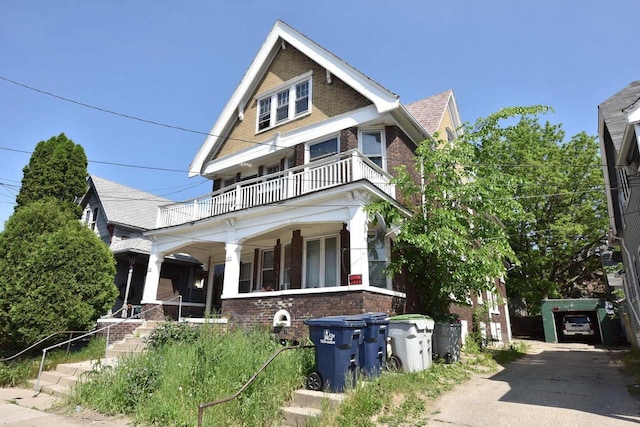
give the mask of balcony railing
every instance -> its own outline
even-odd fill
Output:
[[[395,186],[390,183],[391,176],[356,150],[352,150],[298,167],[241,182],[201,197],[188,201],[163,206],[159,208],[156,226],[160,228],[182,224],[239,210],[282,201],[317,191],[364,179],[368,180],[390,196],[395,198]]]

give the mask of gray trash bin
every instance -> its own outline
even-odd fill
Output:
[[[401,369],[406,372],[412,372],[421,371],[427,369],[431,366],[431,353],[432,333],[434,322],[430,317],[419,314],[406,314],[389,318],[389,328],[388,335],[391,340],[392,355],[389,365]]]
[[[456,362],[460,360],[461,336],[461,328],[462,326],[460,322],[439,322],[435,324],[433,335],[433,352],[437,357],[442,358],[448,363]]]

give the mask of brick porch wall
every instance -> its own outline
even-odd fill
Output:
[[[143,319],[148,320],[163,321],[167,319],[174,320],[178,319],[179,305],[170,305],[144,304],[141,311],[148,311],[143,314]],[[182,306],[181,314],[182,318],[203,318],[204,316],[205,306]],[[149,309],[156,307],[153,311]]]
[[[334,293],[299,295],[287,295],[267,296],[256,298],[228,299],[222,301],[222,316],[228,318],[229,325],[244,328],[249,328],[260,325],[272,328],[273,317],[278,310],[285,309],[291,314],[291,327],[283,328],[277,332],[282,339],[301,341],[308,337],[308,328],[303,322],[304,320],[324,316],[361,314],[367,312],[384,312],[390,315],[398,314],[403,305],[405,299],[366,291],[347,291]]]
[[[115,325],[108,329],[109,339],[110,343],[122,340],[127,334],[132,334],[134,330],[140,326],[143,322],[142,320],[134,319],[128,319],[124,321],[120,319],[115,318],[111,319],[100,319],[97,324],[98,329],[111,325]],[[107,329],[101,331],[96,334],[97,336],[106,338],[107,334]]]

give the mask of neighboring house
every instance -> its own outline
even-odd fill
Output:
[[[165,306],[157,285],[169,253],[186,253],[203,262],[208,272],[207,284],[222,279],[221,306],[215,307],[215,293],[209,286],[205,309],[216,310],[231,322],[244,326],[275,323],[286,327],[280,332],[288,338],[306,335],[305,318],[379,311],[391,314],[415,311],[415,288],[400,275],[390,279],[382,272],[388,262],[394,231],[394,224],[382,224],[366,212],[365,207],[374,201],[387,200],[407,216],[411,215],[390,181],[395,167],[411,164],[417,145],[438,130],[443,139],[454,139],[461,122],[452,90],[404,107],[399,97],[280,20],[275,25],[191,163],[189,175],[210,178],[214,192],[197,199],[160,208],[155,229],[143,234],[153,240],[142,304]],[[157,310],[153,316],[162,317],[168,313]],[[421,177],[414,171],[416,183]]]
[[[116,260],[116,270],[115,283],[121,293],[112,309],[114,312],[122,307],[125,300],[125,295],[128,283],[129,290],[126,302],[134,306],[140,304],[142,295],[151,245],[150,238],[142,236],[144,232],[154,228],[159,207],[173,202],[167,199],[91,175],[87,182],[87,190],[80,202],[83,212],[81,221],[94,231],[111,249]],[[201,312],[204,306],[205,295],[204,284],[205,273],[200,262],[189,256],[181,254],[171,254],[163,266],[159,287],[163,293],[163,299],[169,300],[174,298],[179,294],[183,296],[184,305],[187,312],[191,306]],[[178,306],[178,300],[167,303]]]
[[[603,164],[610,223],[610,246],[620,246],[624,268],[622,276],[625,295],[624,312],[622,317],[627,337],[634,347],[638,347],[640,335],[640,282],[639,278],[640,268],[640,141],[640,81],[634,81],[598,106],[598,122],[600,146]]]

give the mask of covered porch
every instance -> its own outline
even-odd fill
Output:
[[[200,316],[226,317],[230,323],[242,325],[275,323],[277,313],[287,312],[281,319],[285,335],[295,336],[301,328],[303,319],[331,314],[350,314],[371,311],[396,312],[405,300],[404,285],[386,276],[384,268],[389,260],[392,230],[373,224],[364,207],[375,200],[390,199],[388,194],[366,179],[303,195],[289,202],[259,206],[181,225],[148,232],[153,241],[142,304],[162,304],[159,276],[166,254],[179,252],[186,253],[202,262],[206,273],[206,304]]]

